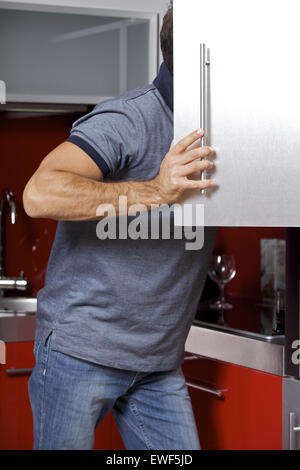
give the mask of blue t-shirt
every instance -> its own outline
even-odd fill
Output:
[[[113,239],[100,240],[96,234],[98,221],[60,221],[48,265],[45,287],[38,293],[37,336],[45,342],[52,331],[52,348],[63,353],[98,364],[122,369],[147,372],[171,370],[181,365],[184,355],[184,345],[199,302],[216,236],[216,228],[206,228],[204,249],[197,251],[186,251],[186,239],[133,240]],[[162,161],[169,149],[173,136],[173,87],[172,77],[164,63],[154,84],[126,93],[119,97],[97,105],[94,110],[74,123],[69,141],[81,147],[98,165],[104,176],[104,181],[144,181],[153,179],[158,173]]]

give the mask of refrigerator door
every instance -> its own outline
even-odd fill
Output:
[[[207,141],[216,151],[216,172],[211,176],[218,182],[218,188],[208,190],[205,196],[199,191],[187,194],[182,202],[205,205],[205,226],[300,226],[300,63],[299,59],[300,31],[299,26],[300,4],[294,0],[272,0],[226,0],[187,0],[174,0],[174,24],[175,142],[200,126],[200,117],[206,121]],[[205,44],[210,53],[210,65],[205,65],[206,74],[200,72],[200,44]],[[206,75],[205,97],[201,96],[201,78]],[[203,101],[206,109],[200,109]]]

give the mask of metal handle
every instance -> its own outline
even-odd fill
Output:
[[[188,382],[186,382],[187,386],[194,389],[202,391],[211,395],[215,396],[219,398],[225,398],[222,390],[216,390],[212,389],[202,386],[198,385]]]
[[[183,359],[185,360],[183,361],[194,360],[202,359],[202,357],[195,355],[191,355],[193,356],[187,356]]]
[[[32,373],[33,369],[34,368],[25,368],[21,369],[7,369],[6,372],[7,375],[10,376],[17,375],[15,376],[26,375],[30,375]]]
[[[289,446],[289,450],[296,450],[295,447],[295,433],[299,433],[300,431],[300,427],[296,427],[295,424],[295,415],[294,413],[290,413],[290,426],[289,431],[290,439]]]
[[[201,141],[201,146],[203,147],[207,145],[207,128],[208,118],[207,111],[208,113],[207,104],[207,94],[208,96],[207,87],[207,68],[210,64],[210,49],[205,47],[207,46],[203,42],[200,45],[200,126],[205,132],[205,134]],[[201,171],[201,181],[206,180],[207,176],[207,171]],[[201,190],[201,195],[206,195],[207,192],[205,188]]]

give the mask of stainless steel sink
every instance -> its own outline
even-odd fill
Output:
[[[37,298],[21,297],[0,297],[0,317],[15,314],[21,316],[28,314],[32,314],[36,313],[37,307]]]

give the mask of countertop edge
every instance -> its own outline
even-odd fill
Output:
[[[278,344],[238,335],[218,330],[192,325],[189,332],[185,345],[185,351],[199,356],[230,363],[264,372],[280,376],[284,376],[284,344]],[[5,319],[0,319],[0,340],[7,342],[16,342],[33,341],[35,336],[35,315],[29,315],[24,317]]]
[[[284,345],[271,343],[270,342],[242,336],[222,331],[205,328],[200,326],[192,325],[187,339],[185,345],[185,351],[197,355],[211,359],[222,361],[263,372],[284,377]]]

